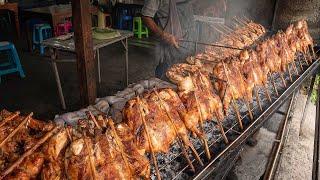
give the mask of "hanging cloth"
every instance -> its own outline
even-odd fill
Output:
[[[177,38],[182,38],[182,30],[179,16],[178,11],[177,4],[177,0],[169,0],[169,11],[166,26],[165,24],[164,31],[165,31],[173,35]]]

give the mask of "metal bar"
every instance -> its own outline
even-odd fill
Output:
[[[320,141],[320,122],[319,124],[320,118],[320,85],[318,85],[318,89],[317,96],[318,94],[316,109],[315,129],[314,145],[313,162],[312,180],[318,180],[320,176],[319,164],[320,160],[319,154],[320,144],[319,139]]]
[[[236,47],[229,46],[216,44],[212,44],[201,42],[192,41],[188,40],[187,40],[182,39],[178,41],[184,42],[195,43],[197,44],[209,46],[216,47],[231,49],[240,50],[244,50],[244,49]]]
[[[280,150],[282,149],[284,142],[284,138],[285,132],[287,129],[288,120],[290,115],[290,112],[292,108],[293,102],[295,98],[295,94],[293,94],[291,98],[290,102],[285,118],[280,125],[280,126],[277,133],[276,138],[278,140],[280,139],[280,142],[276,141],[273,144],[272,150],[269,156],[270,157],[268,161],[267,167],[263,178],[264,180],[268,180],[273,179],[274,175],[275,172],[278,165],[279,160]]]
[[[97,59],[98,69],[98,80],[100,84],[101,82],[101,71],[100,56],[99,49],[97,49],[96,52]]]
[[[309,88],[307,99],[304,109],[302,119],[300,124],[300,128],[301,126],[304,122],[305,120],[306,110],[310,103],[310,100],[313,89],[315,82],[316,76],[315,74],[312,78]],[[302,131],[302,129],[300,129],[299,135],[301,135]]]

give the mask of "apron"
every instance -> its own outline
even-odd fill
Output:
[[[196,41],[197,29],[195,25],[193,9],[191,5],[187,2],[183,1],[177,2],[177,0],[170,0],[169,5],[169,12],[166,25],[163,27],[164,31],[169,33],[175,36],[177,40],[182,39],[193,41]],[[165,74],[168,68],[174,64],[184,62],[186,58],[195,52],[195,43],[178,42],[180,47],[179,49],[167,44],[166,42],[160,42],[156,48],[156,58],[159,63],[156,69],[155,73],[156,77],[167,81]]]

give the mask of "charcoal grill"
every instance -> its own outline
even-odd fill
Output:
[[[212,159],[208,160],[205,155],[205,152],[201,144],[200,140],[191,137],[191,141],[195,146],[202,160],[204,161],[205,165],[201,166],[190,154],[190,158],[194,165],[196,172],[192,172],[179,149],[179,147],[176,142],[171,148],[169,154],[158,154],[157,159],[162,179],[206,179],[214,177],[220,179],[225,176],[235,162],[240,153],[245,142],[274,114],[277,110],[301,85],[305,81],[319,70],[320,62],[318,58],[310,65],[308,67],[304,66],[304,70],[299,72],[299,76],[293,75],[293,82],[290,82],[288,73],[286,74],[285,79],[287,83],[286,89],[282,84],[279,76],[273,74],[279,95],[278,98],[272,86],[268,84],[268,88],[271,93],[272,103],[270,103],[263,92],[259,92],[259,96],[263,107],[263,112],[260,112],[256,101],[254,99],[252,112],[253,112],[255,121],[251,122],[249,115],[245,108],[240,108],[244,129],[242,133],[238,126],[235,112],[229,112],[229,114],[223,122],[223,126],[230,143],[225,145],[222,137],[214,121],[206,122],[204,125],[204,129],[207,135],[209,148],[212,155]],[[244,103],[240,102],[237,102],[239,107],[245,107]],[[156,179],[154,174],[151,179]],[[152,168],[153,174],[156,171]]]

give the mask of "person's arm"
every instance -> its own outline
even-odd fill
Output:
[[[169,44],[175,46],[173,47],[179,48],[179,47],[178,43],[176,39],[173,35],[162,30],[155,22],[153,18],[146,16],[142,16],[142,18],[147,27],[154,33],[155,33],[155,35],[159,37],[163,40]]]

